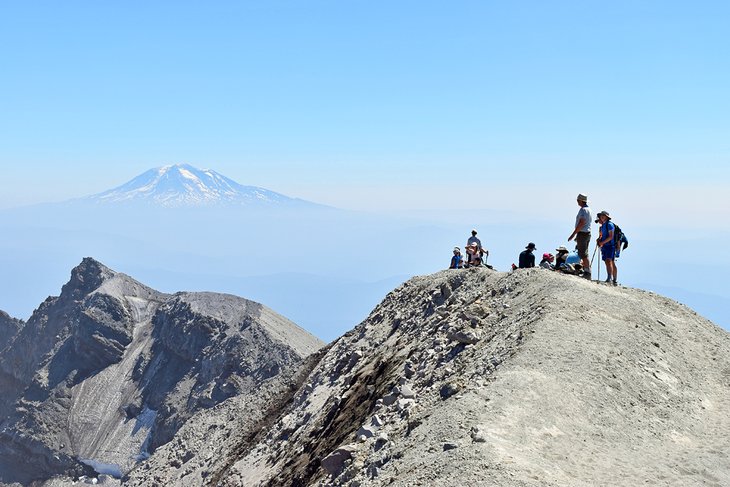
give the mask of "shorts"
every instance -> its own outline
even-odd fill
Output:
[[[601,248],[602,260],[606,261],[609,260],[613,260],[615,259],[616,249],[614,245],[604,244]]]
[[[590,232],[578,232],[576,238],[577,250],[579,257],[584,258],[588,258],[588,249],[591,235]]]

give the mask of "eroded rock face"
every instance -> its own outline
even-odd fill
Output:
[[[0,350],[4,349],[11,341],[23,326],[23,321],[11,317],[6,313],[0,310]]]
[[[102,471],[122,475],[158,446],[167,442],[194,413],[260,386],[280,373],[294,371],[306,355],[317,350],[323,343],[262,305],[237,297],[210,293],[181,293],[174,295],[161,294],[89,258],[74,269],[60,296],[49,298],[36,310],[25,326],[18,325],[13,335],[11,323],[0,316],[0,331],[9,329],[9,344],[0,350],[0,483],[42,481],[56,474],[77,476]]]
[[[257,441],[211,476],[208,485],[241,486],[311,486],[592,485],[599,484],[632,486],[660,476],[669,484],[700,485],[710,476],[717,485],[730,484],[730,468],[723,454],[730,446],[730,338],[727,333],[678,304],[644,291],[610,287],[541,269],[502,273],[477,268],[414,278],[389,294],[364,322],[332,344],[279,417],[260,433]],[[688,445],[704,445],[701,451],[688,449]],[[688,469],[678,472],[674,466],[680,463]]]

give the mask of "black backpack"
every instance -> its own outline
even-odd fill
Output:
[[[613,243],[615,248],[619,249],[622,243],[622,240],[624,236],[624,234],[620,227],[616,224],[614,223]],[[624,248],[628,247],[628,243],[626,240]]]

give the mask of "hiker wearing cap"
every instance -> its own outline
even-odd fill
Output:
[[[480,240],[477,236],[477,230],[473,229],[471,231],[471,237],[469,237],[467,241],[466,246],[469,247],[474,243],[476,243],[478,247],[481,251],[482,245]]]
[[[537,249],[534,243],[531,242],[526,246],[525,250],[520,253],[519,257],[518,268],[530,268],[535,267],[535,257],[533,251]]]
[[[459,247],[455,247],[453,250],[453,256],[450,264],[449,269],[459,269],[463,268],[463,258],[461,254],[460,249]]]
[[[473,242],[466,248],[467,256],[467,262],[466,267],[478,266],[482,264],[481,257],[481,253],[477,243]]]
[[[539,263],[539,267],[552,270],[553,266],[552,262],[554,261],[554,257],[553,254],[549,253],[544,253],[541,262]]]
[[[568,238],[568,242],[576,238],[576,246],[584,271],[583,275],[590,280],[591,274],[590,262],[588,258],[588,249],[591,237],[591,221],[592,219],[590,210],[588,206],[588,197],[582,193],[577,196],[577,203],[581,207],[576,217],[575,229]]]
[[[617,272],[614,261],[615,257],[615,250],[614,237],[615,225],[610,221],[611,217],[607,211],[602,211],[598,213],[596,222],[600,222],[599,236],[597,240],[597,244],[601,249],[602,259],[605,263],[608,276],[606,282],[611,282],[615,287],[617,284]]]
[[[555,258],[554,270],[559,270],[565,266],[567,258],[569,254],[569,250],[565,246],[561,246],[556,249],[557,255]]]
[[[482,257],[490,255],[488,251],[482,247],[482,244],[480,240],[477,236],[477,229],[472,229],[471,233],[471,237],[468,238],[467,243],[467,248],[470,248],[474,244],[476,244],[478,248],[478,253],[481,263],[486,263],[486,259],[482,262]]]

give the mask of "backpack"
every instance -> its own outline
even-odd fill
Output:
[[[622,242],[624,239],[624,234],[620,227],[616,224],[614,222],[614,227],[613,240],[614,248],[618,249],[621,248]],[[628,247],[628,242],[624,242],[626,243],[625,247]]]

